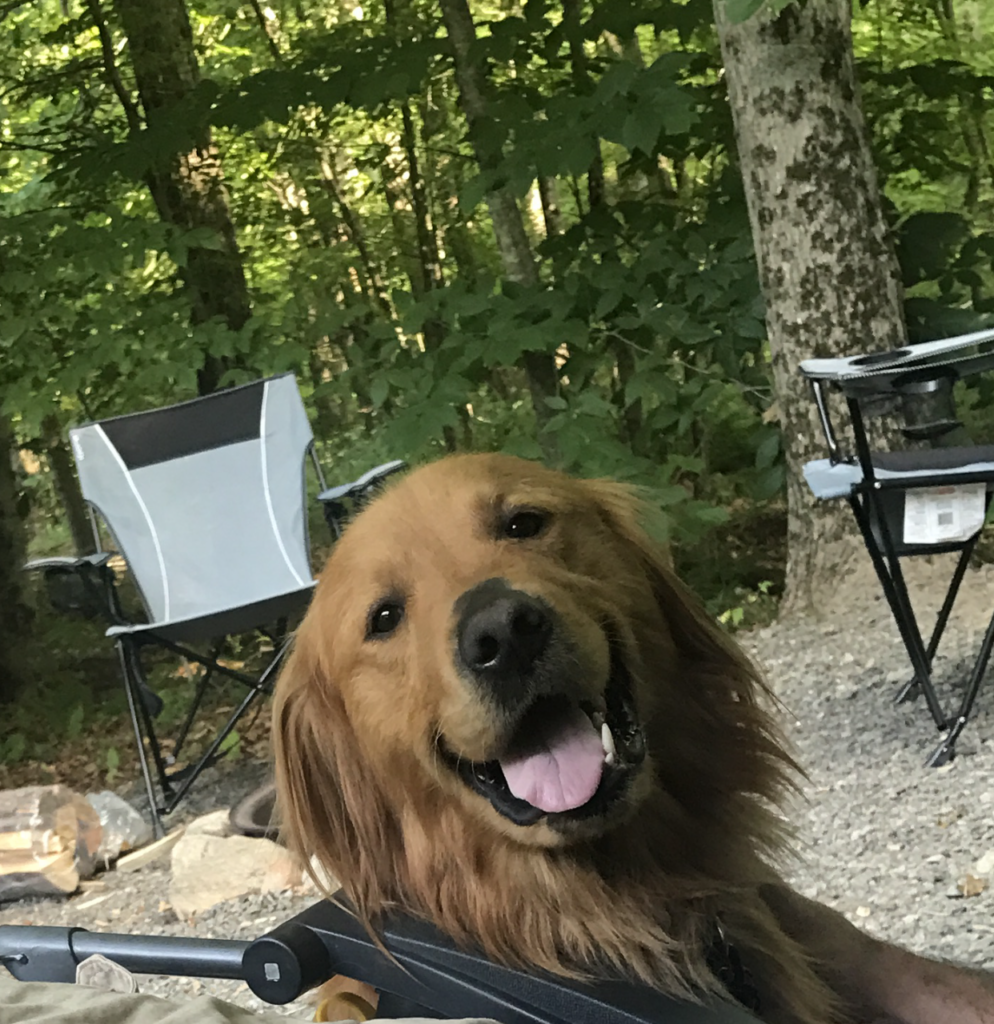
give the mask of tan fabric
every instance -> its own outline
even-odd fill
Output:
[[[151,995],[124,995],[75,985],[16,981],[0,968],[0,1024],[285,1024],[302,1018],[290,1017],[273,1012],[255,1013],[212,997],[202,996],[185,1000],[167,1000]],[[405,1024],[438,1024],[422,1018],[408,1018]],[[497,1024],[479,1019],[471,1019],[451,1024]],[[385,1020],[368,1024],[389,1024]]]

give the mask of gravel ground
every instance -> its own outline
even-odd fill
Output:
[[[745,636],[743,644],[760,663],[785,709],[785,730],[810,780],[791,814],[799,829],[801,859],[789,872],[801,891],[839,909],[869,932],[931,955],[994,968],[994,865],[976,865],[994,846],[994,689],[989,671],[971,721],[960,740],[956,761],[938,770],[923,767],[940,738],[923,701],[894,706],[894,695],[911,674],[904,648],[872,570],[848,579],[820,618],[780,624]],[[936,684],[948,712],[957,705],[994,605],[994,565],[967,573],[954,614],[935,662]],[[948,559],[910,564],[909,585],[920,621],[930,629],[952,570]],[[956,886],[970,874],[992,887],[965,898]]]
[[[977,868],[977,861],[994,848],[994,691],[987,682],[953,764],[940,769],[926,769],[923,762],[939,740],[923,701],[895,707],[892,696],[911,673],[895,627],[873,575],[862,566],[847,578],[819,617],[781,623],[739,638],[761,665],[784,708],[784,729],[809,777],[790,812],[798,827],[800,857],[787,871],[800,890],[837,908],[868,931],[924,953],[994,967],[994,879]],[[254,937],[313,902],[313,896],[292,892],[246,897],[221,904],[191,921],[179,921],[168,904],[168,870],[160,864],[129,875],[106,873],[70,899],[23,901],[0,908],[0,924],[71,924],[96,930],[243,939]],[[937,681],[945,701],[957,699],[994,603],[994,566],[967,573],[958,607],[936,662]],[[232,804],[265,777],[265,766],[240,764],[204,778],[183,809],[184,818]],[[173,995],[210,993],[256,1009],[259,1003],[241,983],[171,978],[140,978],[141,990]],[[908,579],[922,620],[930,625],[950,572],[946,560],[914,564]],[[992,887],[970,896],[962,895],[958,885],[969,874]],[[283,1011],[310,1018],[312,1007],[293,1003]]]

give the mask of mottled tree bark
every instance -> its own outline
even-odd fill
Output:
[[[476,38],[475,26],[466,0],[439,0],[453,54],[461,106],[466,117],[477,160],[483,170],[492,170],[499,164],[501,153],[482,138],[480,130],[487,114],[486,86],[487,76],[486,68],[471,51]],[[539,286],[538,268],[527,237],[522,215],[514,195],[507,187],[499,187],[489,193],[487,200],[505,274],[510,281],[532,288]],[[522,361],[540,428],[552,415],[545,400],[558,392],[558,377],[552,352],[525,352]],[[543,446],[551,448],[552,438],[542,437]]]
[[[210,228],[222,242],[219,248],[190,247],[183,275],[192,306],[192,321],[196,324],[218,317],[233,331],[240,330],[249,318],[251,310],[247,284],[224,185],[220,158],[208,128],[201,130],[191,151],[174,155],[165,166],[155,167],[146,179],[161,219],[184,229]],[[130,58],[146,123],[151,127],[172,116],[171,110],[192,94],[200,79],[189,19],[183,0],[163,0],[150,4],[142,0],[114,0],[114,6],[128,40]],[[207,354],[197,377],[201,395],[216,389],[227,366],[226,361]],[[92,12],[98,0],[88,0]]]
[[[824,445],[809,390],[797,369],[804,357],[826,357],[901,346],[906,340],[898,266],[884,217],[854,73],[850,0],[812,0],[792,5],[773,18],[761,12],[740,25],[729,24],[722,0],[714,3],[748,206],[766,306],[775,386],[788,463],[789,548],[785,613],[811,607],[833,589],[859,547],[851,514],[844,502],[815,503],[803,480],[800,469],[807,460],[824,456]]]
[[[562,219],[559,203],[557,181],[555,177],[543,176],[538,179],[538,189],[541,203],[545,235],[548,239],[562,233]]]
[[[26,541],[24,525],[17,508],[18,489],[13,469],[14,447],[13,436],[8,419],[0,413],[0,704],[13,699],[26,682],[25,655],[28,639],[28,630],[33,617],[24,592],[25,577],[22,568],[25,559]]]

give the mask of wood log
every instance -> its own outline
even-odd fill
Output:
[[[64,894],[75,891],[81,878],[93,874],[103,831],[97,813],[83,796],[62,785],[28,787],[0,792],[0,902],[32,895]]]

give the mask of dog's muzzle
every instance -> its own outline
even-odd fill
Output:
[[[486,580],[461,596],[455,606],[454,654],[462,673],[504,721],[505,740],[489,761],[470,761],[448,747],[443,736],[438,742],[444,758],[470,788],[484,796],[500,814],[520,825],[529,825],[545,817],[552,823],[600,816],[622,797],[645,755],[644,737],[635,709],[631,683],[618,643],[611,643],[610,677],[595,696],[579,686],[576,673],[582,670],[576,649],[554,612],[544,600],[516,589],[501,578]]]

